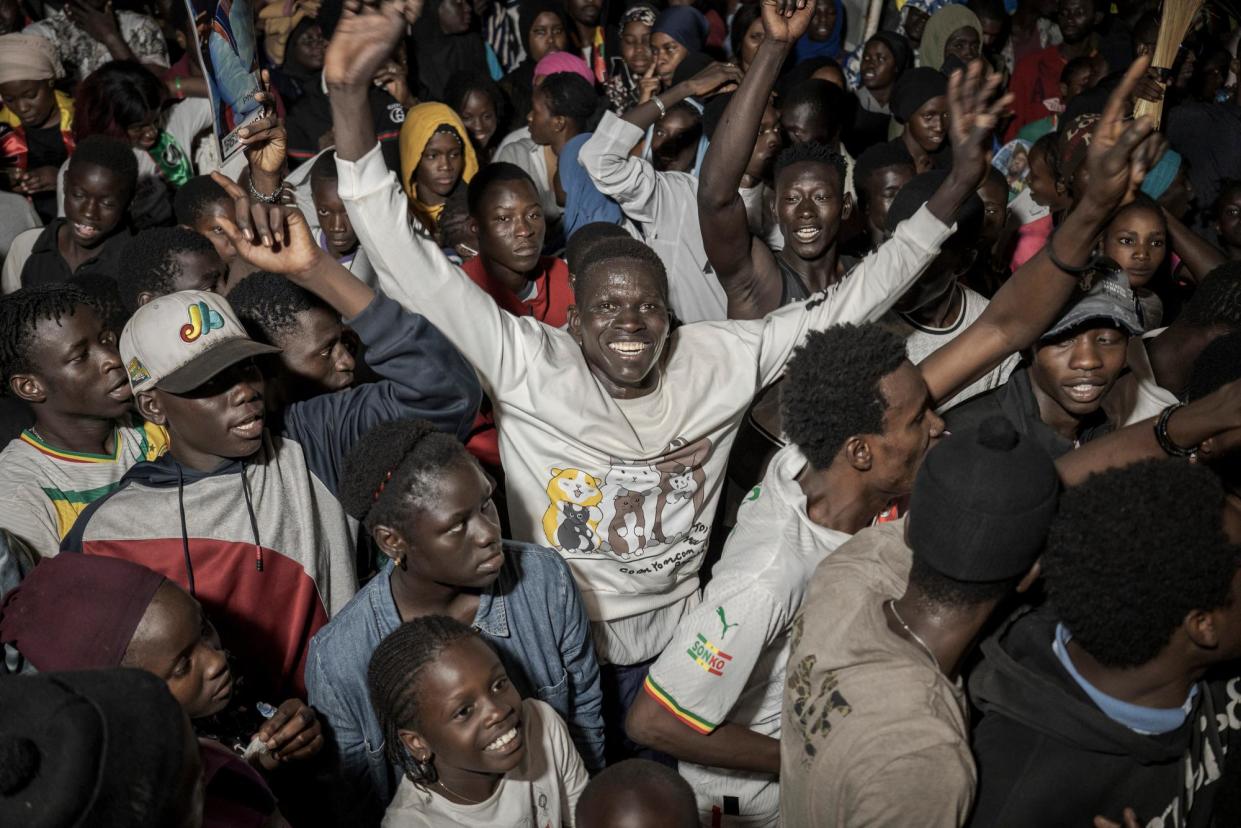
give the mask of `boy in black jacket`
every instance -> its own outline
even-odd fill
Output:
[[[1176,460],[1156,460],[1105,472],[1064,493],[1042,562],[1051,607],[1019,617],[983,646],[985,660],[970,679],[971,698],[984,713],[973,738],[980,785],[971,826],[1050,826],[1128,824],[1192,827],[1211,825],[1217,797],[1225,789],[1226,759],[1241,747],[1241,683],[1236,670],[1217,668],[1241,655],[1241,583],[1237,543],[1241,538],[1241,515],[1227,506],[1221,482],[1206,468]]]

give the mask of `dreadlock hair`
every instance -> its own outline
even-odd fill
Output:
[[[847,171],[845,159],[838,152],[821,143],[811,141],[784,148],[776,159],[774,170],[777,179],[782,171],[795,164],[804,163],[820,164],[831,167],[836,173],[839,189],[843,195]]]
[[[87,136],[77,143],[75,150],[69,161],[67,172],[88,165],[104,168],[121,177],[128,185],[125,201],[131,199],[136,187],[138,172],[137,161],[132,149],[126,142],[105,135],[93,134]]]
[[[572,72],[559,72],[546,76],[535,93],[544,95],[550,112],[554,116],[564,117],[573,122],[578,133],[590,131],[599,101],[594,88],[582,77]]]
[[[473,457],[454,436],[440,431],[429,421],[406,419],[377,425],[362,436],[347,455],[340,485],[340,499],[347,513],[364,524],[369,532],[379,526],[400,527],[408,521],[412,508],[434,493],[434,482],[449,468],[461,463],[473,463]]]
[[[2,393],[12,394],[9,381],[14,375],[33,371],[37,368],[30,361],[30,352],[39,324],[44,321],[55,321],[59,325],[62,318],[73,315],[80,306],[95,308],[91,298],[79,288],[63,285],[48,285],[20,289],[0,298],[0,378],[3,382]]]
[[[438,781],[433,761],[419,762],[409,752],[400,738],[399,731],[417,727],[419,722],[419,680],[425,669],[436,661],[442,652],[459,642],[478,635],[472,628],[450,617],[439,615],[430,615],[416,618],[403,624],[381,641],[371,657],[368,669],[367,682],[370,698],[384,735],[387,758],[395,766],[401,769],[405,777],[416,785],[430,785]]]
[[[1199,283],[1195,291],[1187,301],[1178,320],[1196,327],[1222,326],[1232,330],[1241,329],[1241,262],[1229,262],[1215,268]]]
[[[514,164],[506,162],[492,162],[482,167],[468,184],[467,199],[469,215],[477,218],[482,204],[489,190],[497,184],[508,182],[527,182],[537,197],[537,190],[534,181],[526,171]]]
[[[1217,476],[1202,466],[1164,458],[1100,472],[1062,494],[1057,514],[1051,526],[1042,560],[1043,577],[1053,609],[1081,646],[1102,665],[1123,669],[1144,665],[1159,654],[1191,610],[1209,611],[1229,604],[1232,579],[1239,565],[1238,549],[1229,543],[1222,526],[1225,492]]]
[[[564,257],[571,275],[576,274],[579,268],[586,264],[593,252],[595,245],[605,240],[631,238],[628,232],[621,226],[610,222],[592,222],[577,228],[569,238],[565,251]]]
[[[621,262],[638,265],[649,269],[657,278],[662,296],[666,303],[668,296],[668,280],[665,266],[659,256],[644,243],[634,238],[617,238],[601,239],[589,248],[589,256],[573,274],[575,296],[580,300],[587,292],[585,287],[588,281],[606,265]]]
[[[907,167],[911,172],[911,178],[917,172],[913,158],[901,142],[884,142],[873,145],[860,154],[855,163],[854,172],[855,189],[859,208],[866,213],[869,204],[868,183],[871,176],[882,170],[894,167]]]
[[[846,119],[849,115],[849,99],[846,93],[833,83],[819,78],[809,78],[791,87],[779,102],[779,108],[784,111],[798,107],[805,107],[816,123],[821,126],[830,140],[835,140],[839,135]]]
[[[207,175],[199,175],[191,178],[176,191],[174,198],[174,209],[177,222],[190,227],[195,226],[212,205],[221,204],[229,207],[232,202],[224,188]]]
[[[816,470],[827,469],[852,435],[881,433],[888,402],[880,388],[880,381],[907,361],[905,342],[900,336],[874,323],[844,324],[809,333],[802,345],[795,350],[786,368],[786,379],[781,392],[781,412],[785,432]]]
[[[129,240],[122,255],[126,265],[117,275],[121,300],[129,315],[138,309],[140,293],[148,292],[160,296],[174,292],[174,283],[181,274],[181,267],[177,257],[182,254],[201,254],[215,256],[215,250],[207,238],[196,232],[179,226],[146,229]]]
[[[264,271],[257,271],[244,279],[229,293],[228,301],[252,338],[265,344],[280,346],[281,337],[298,327],[297,314],[322,307],[334,316],[336,312],[319,297],[280,275]]]

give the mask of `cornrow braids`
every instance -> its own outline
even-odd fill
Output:
[[[340,499],[346,511],[371,531],[379,525],[398,526],[408,518],[409,508],[430,493],[435,479],[447,468],[461,462],[472,462],[472,457],[455,437],[438,430],[427,420],[401,420],[381,424],[368,431],[353,447],[346,458],[340,485]]]
[[[87,294],[77,288],[61,285],[50,285],[20,289],[0,299],[0,377],[3,381],[2,393],[12,394],[8,381],[15,375],[36,369],[30,362],[30,350],[40,323],[46,320],[59,321],[64,317],[73,315],[80,306],[95,308],[95,304]]]
[[[472,628],[448,616],[430,615],[417,618],[403,624],[381,642],[371,657],[368,669],[367,682],[370,698],[383,732],[387,759],[416,785],[432,785],[438,780],[433,761],[419,762],[410,753],[401,740],[399,731],[417,727],[419,722],[419,680],[425,668],[436,661],[443,651],[461,641],[477,635]]]

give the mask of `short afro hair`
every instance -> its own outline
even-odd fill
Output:
[[[201,175],[191,178],[177,190],[174,199],[174,210],[177,222],[188,227],[195,227],[212,206],[223,205],[226,209],[232,206],[232,200],[225,189],[208,175]]]
[[[73,315],[80,306],[96,309],[91,297],[78,288],[65,285],[48,285],[20,289],[0,298],[0,378],[3,382],[2,393],[11,394],[9,382],[13,376],[38,370],[32,362],[30,352],[35,339],[38,326],[45,321],[53,321],[59,324],[64,317]]]
[[[907,167],[911,173],[911,177],[916,174],[916,165],[911,155],[901,142],[886,142],[873,145],[861,153],[855,161],[853,177],[859,208],[865,211],[869,207],[868,182],[873,175],[883,170],[895,167]]]
[[[847,173],[847,165],[843,156],[838,152],[823,144],[814,141],[795,145],[782,149],[776,160],[774,170],[776,178],[786,169],[796,164],[807,163],[828,166],[836,172],[840,190],[843,196]]]
[[[852,435],[882,433],[888,402],[880,387],[881,380],[907,362],[906,344],[900,336],[874,323],[860,325],[844,324],[810,332],[788,362],[781,392],[781,410],[784,431],[816,470],[827,469]]]
[[[573,72],[558,72],[545,77],[535,93],[544,95],[552,116],[564,117],[574,123],[578,132],[586,132],[591,130],[598,105],[599,99],[592,85],[579,75]]]
[[[663,299],[667,303],[669,294],[667,273],[664,263],[654,251],[644,243],[630,237],[618,238],[602,239],[589,248],[590,257],[575,271],[571,271],[574,277],[574,290],[576,298],[580,300],[586,292],[585,286],[604,266],[614,262],[624,262],[637,264],[649,268],[657,278]]]
[[[335,150],[329,149],[320,154],[311,167],[309,179],[312,185],[316,182],[338,182],[338,176]]]
[[[672,815],[678,819],[677,824],[687,826],[699,826],[699,818],[694,791],[688,782],[674,770],[666,765],[648,759],[632,758],[611,765],[591,779],[581,794],[575,810],[577,825],[587,825],[592,817],[607,825],[620,814],[629,814],[631,821],[635,816],[642,820],[654,820],[662,817],[661,824],[669,824],[666,818]]]
[[[122,301],[118,281],[108,276],[97,273],[72,276],[65,284],[83,292],[101,319],[104,329],[120,335],[131,314]]]
[[[850,99],[846,93],[830,81],[811,77],[792,86],[778,102],[780,110],[784,111],[799,107],[805,107],[815,121],[820,123],[833,140],[839,136],[846,120],[851,117]]]
[[[126,143],[118,139],[102,135],[89,135],[77,143],[73,154],[70,158],[67,170],[71,171],[86,165],[91,165],[103,168],[121,177],[128,186],[126,200],[131,199],[136,187],[138,175],[138,165],[133,149]]]
[[[1218,478],[1206,467],[1170,459],[1147,461],[1097,474],[1063,493],[1042,557],[1043,577],[1053,609],[1082,648],[1103,665],[1121,670],[1145,665],[1160,653],[1191,610],[1209,611],[1229,604],[1232,579],[1239,565],[1238,549],[1229,543],[1221,525],[1226,495]]]
[[[1231,330],[1241,329],[1241,262],[1229,262],[1215,268],[1203,278],[1192,295],[1185,304],[1180,318],[1190,325],[1197,327],[1221,326]]]
[[[324,309],[336,316],[336,312],[316,295],[278,274],[265,271],[257,271],[239,282],[228,295],[228,301],[252,338],[265,344],[279,346],[281,337],[297,327],[297,314],[318,308]]]
[[[139,295],[145,291],[160,296],[174,292],[174,282],[181,275],[177,255],[198,253],[215,256],[215,250],[208,239],[195,231],[179,226],[146,229],[133,237],[126,245],[123,255],[125,266],[118,275],[117,279],[121,300],[129,315],[137,310]]]
[[[474,217],[478,217],[480,209],[488,191],[497,184],[509,182],[527,182],[537,197],[538,191],[534,181],[526,171],[514,164],[506,162],[492,162],[482,167],[468,184],[467,195],[467,202],[469,214]]]
[[[369,532],[382,525],[400,531],[411,515],[411,509],[436,492],[435,483],[445,470],[460,463],[476,462],[456,437],[438,430],[430,421],[408,419],[379,424],[364,434],[347,454],[340,483],[340,500],[347,513],[361,522]]]
[[[631,238],[630,234],[620,225],[609,222],[591,222],[577,228],[569,238],[563,255],[570,273],[574,275],[593,253],[594,246],[601,241],[611,239],[626,239]]]

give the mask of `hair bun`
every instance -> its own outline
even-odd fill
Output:
[[[997,415],[989,417],[981,423],[977,436],[978,445],[998,451],[1010,451],[1017,446],[1019,439],[1019,434],[1009,420],[1002,416]]]

